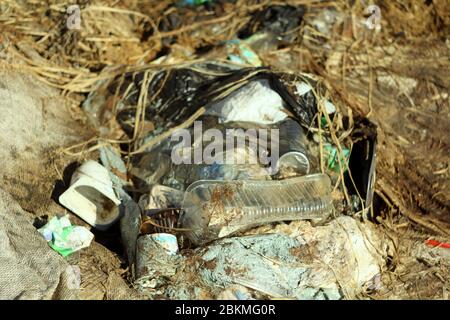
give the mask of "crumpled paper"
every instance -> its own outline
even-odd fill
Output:
[[[51,248],[56,251],[64,257],[65,257],[83,248],[89,247],[90,244],[94,237],[94,236],[87,228],[80,226],[73,226],[70,221],[68,216],[61,217],[53,217],[48,223],[38,230],[38,231],[47,241]]]

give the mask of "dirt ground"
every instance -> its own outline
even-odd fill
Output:
[[[448,131],[450,124],[450,15],[448,3],[437,0],[417,1],[413,0],[373,1],[381,10],[381,29],[369,30],[363,26],[368,15],[363,11],[372,1],[315,1],[282,1],[293,6],[305,5],[305,13],[300,27],[293,31],[291,41],[276,49],[257,52],[264,64],[288,73],[305,72],[320,75],[332,93],[332,99],[346,105],[347,115],[363,115],[378,125],[377,173],[373,221],[395,244],[395,252],[388,258],[386,270],[382,274],[383,289],[374,292],[368,291],[361,299],[447,299],[450,288],[450,251],[445,248],[433,248],[424,244],[428,238],[450,243],[450,143]],[[78,106],[93,89],[104,67],[148,63],[167,56],[165,63],[180,63],[205,58],[226,57],[223,41],[235,38],[237,31],[248,21],[255,11],[266,6],[269,1],[221,1],[213,6],[190,8],[172,7],[170,1],[99,1],[95,0],[34,2],[27,4],[13,0],[5,0],[0,5],[0,68],[3,75],[19,78],[24,88],[33,88],[31,76],[44,84],[47,92],[40,95],[42,107],[38,110],[30,110],[31,117],[41,121],[28,137],[36,140],[10,144],[4,160],[14,161],[3,169],[0,176],[7,189],[26,211],[35,218],[62,210],[53,200],[58,192],[54,181],[68,184],[66,168],[69,164],[96,157],[95,148],[83,142],[94,141],[99,136],[88,123]],[[97,241],[87,250],[74,257],[88,276],[84,285],[87,299],[138,298],[127,286],[128,274],[117,235],[97,235]],[[83,27],[79,31],[67,30],[65,7],[77,2],[82,9]],[[30,119],[14,119],[14,114],[9,113],[0,124],[3,133],[9,130],[5,123],[16,121],[28,123]],[[44,128],[47,116],[61,118],[58,128]],[[7,86],[8,78],[2,75],[0,89]],[[47,107],[47,100],[65,108]],[[73,216],[75,224],[86,225],[82,220]],[[66,149],[80,143],[82,148]],[[39,140],[47,135],[46,142]]]

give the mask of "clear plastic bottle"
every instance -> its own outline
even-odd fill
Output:
[[[184,211],[180,219],[182,228],[191,229],[185,235],[195,244],[202,244],[218,238],[227,236],[237,231],[241,231],[262,224],[286,220],[315,219],[322,219],[332,213],[331,182],[328,176],[323,174],[316,174],[274,181],[241,180],[237,181],[198,181],[189,186],[185,193],[182,207]]]

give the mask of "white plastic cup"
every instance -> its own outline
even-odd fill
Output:
[[[95,161],[89,160],[77,169],[73,175],[71,181],[71,186],[59,198],[59,202],[68,209],[76,214],[81,218],[92,226],[100,230],[107,230],[119,217],[119,210],[118,206],[121,202],[117,197],[113,189],[113,185],[107,169]]]

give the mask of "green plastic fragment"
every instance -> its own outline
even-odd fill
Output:
[[[229,53],[228,57],[230,61],[241,64],[247,64],[251,65],[255,67],[259,67],[263,65],[263,64],[259,57],[253,49],[244,41],[237,39],[227,41],[227,45],[230,51],[235,51],[236,54],[232,53]]]
[[[239,46],[239,50],[243,59],[251,65],[257,67],[262,66],[262,63],[257,54],[247,45],[243,43],[242,42]]]
[[[201,5],[205,3],[211,2],[211,0],[185,0],[183,1],[182,1],[184,5]]]
[[[322,116],[321,121],[321,127],[324,128],[328,126],[327,120],[325,116]]]
[[[350,156],[350,150],[346,148],[344,148],[343,147],[341,156],[339,158],[339,153],[337,148],[334,146],[328,143],[327,142],[324,146],[325,152],[325,156],[327,160],[327,166],[329,170],[336,172],[340,172],[342,167],[344,172],[348,170],[348,164]]]
[[[54,217],[44,226],[37,231],[42,234],[51,248],[60,254],[65,257],[81,249],[89,246],[94,236],[89,230],[81,226],[72,226],[67,216],[62,217]]]

